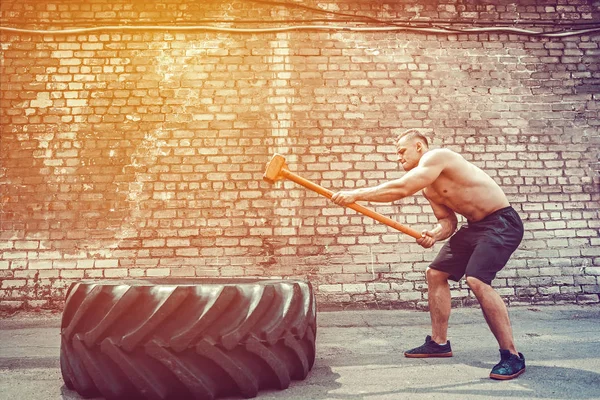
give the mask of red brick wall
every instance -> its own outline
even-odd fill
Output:
[[[275,151],[286,155],[291,170],[332,190],[373,185],[402,176],[394,156],[393,137],[408,128],[420,128],[432,138],[434,146],[448,146],[485,170],[501,184],[526,224],[523,244],[494,284],[510,303],[598,302],[600,268],[599,209],[600,33],[554,38],[509,34],[441,34],[406,32],[293,31],[277,33],[146,30],[133,31],[100,31],[72,34],[53,34],[0,32],[1,131],[0,144],[0,303],[2,307],[59,307],[70,281],[87,278],[294,276],[313,281],[322,304],[421,307],[428,301],[423,272],[440,247],[425,251],[409,237],[336,206],[288,181],[271,186],[261,180],[265,165]],[[36,29],[51,29],[130,24],[161,25],[210,24],[209,19],[253,19],[336,18],[311,11],[249,1],[164,2],[2,0],[1,26]],[[445,1],[433,2],[335,1],[318,3],[327,9],[382,18],[478,21],[600,21],[600,9],[592,1],[498,2]],[[424,199],[418,195],[390,205],[369,206],[415,229],[428,228],[436,221]],[[456,303],[473,301],[465,284],[454,284],[452,293]],[[277,25],[267,22],[237,25],[252,28]]]

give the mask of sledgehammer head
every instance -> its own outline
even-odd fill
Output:
[[[275,153],[271,160],[267,165],[266,171],[263,176],[263,180],[271,184],[272,184],[276,181],[285,178],[279,174],[283,168],[287,167],[285,158],[282,155]]]

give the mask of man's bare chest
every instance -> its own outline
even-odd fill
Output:
[[[423,190],[425,195],[436,203],[443,204],[451,200],[456,195],[455,191],[456,187],[450,180],[446,179],[440,177],[434,182]]]

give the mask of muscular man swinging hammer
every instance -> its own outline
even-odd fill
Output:
[[[422,190],[439,222],[434,229],[423,231],[417,242],[425,248],[431,248],[436,242],[448,239],[426,272],[428,288],[428,298],[433,334],[427,336],[424,344],[404,353],[406,357],[416,358],[431,357],[452,357],[452,351],[447,336],[448,322],[451,310],[451,298],[448,280],[459,281],[465,274],[467,283],[480,304],[485,318],[500,347],[501,360],[491,371],[490,378],[503,380],[515,378],[525,371],[525,360],[515,347],[511,326],[506,306],[491,284],[497,272],[501,270],[521,242],[524,230],[520,217],[510,205],[503,191],[490,176],[455,152],[447,149],[429,149],[427,139],[417,130],[409,130],[399,136],[396,145],[399,161],[406,173],[403,177],[374,187],[338,192],[332,196],[332,201],[342,206],[358,201],[391,202],[410,196]],[[456,213],[462,215],[469,221],[455,233],[457,226]]]

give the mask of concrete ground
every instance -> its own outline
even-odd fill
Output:
[[[527,372],[517,379],[510,381],[495,381],[488,378],[489,371],[499,359],[497,345],[478,309],[455,309],[451,318],[450,337],[455,357],[446,359],[407,359],[401,354],[404,350],[422,344],[425,335],[429,333],[429,314],[417,311],[357,311],[323,312],[318,314],[317,358],[313,370],[305,381],[295,382],[285,391],[260,391],[258,398],[262,400],[283,399],[348,399],[390,400],[395,399],[499,399],[508,398],[531,399],[600,399],[600,306],[532,306],[510,308],[518,349],[526,356]],[[27,313],[0,319],[0,399],[23,400],[81,399],[63,385],[59,365],[59,333],[60,315]]]

